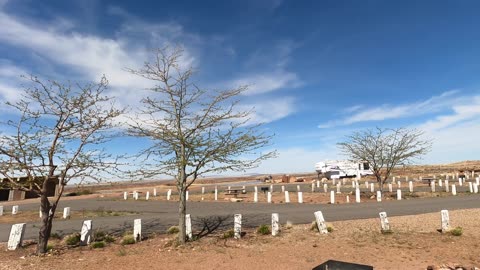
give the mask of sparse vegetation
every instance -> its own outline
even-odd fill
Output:
[[[235,234],[234,230],[232,229],[229,230],[224,233],[222,238],[224,239],[233,238]]]
[[[167,231],[168,234],[176,234],[180,231],[179,230],[178,226],[171,226]]]
[[[260,225],[257,229],[257,233],[264,235],[270,234],[271,233],[270,229],[268,225]]]
[[[390,230],[381,230],[381,233],[385,235],[392,234],[393,234],[393,230],[389,229]]]
[[[327,231],[330,233],[334,231],[334,230],[333,226],[329,225],[328,227],[327,225]]]
[[[313,221],[311,224],[310,230],[318,232],[319,230],[318,231],[318,226],[316,221]]]
[[[458,226],[459,227],[453,228],[455,229],[450,230],[450,234],[454,236],[461,236],[463,233],[463,228]]]
[[[118,256],[126,256],[127,254],[126,250],[122,247],[118,250],[117,255]]]
[[[121,243],[123,245],[130,245],[135,243],[135,239],[133,235],[129,234],[131,235],[125,235],[122,240]]]
[[[68,235],[65,239],[65,243],[70,246],[74,246],[79,244],[80,242],[80,234],[78,233],[74,233],[76,234]]]
[[[101,241],[97,242],[93,242],[91,245],[92,248],[95,249],[99,248],[103,248],[107,245],[106,244],[104,241]]]

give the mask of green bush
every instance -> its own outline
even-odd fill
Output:
[[[79,233],[75,233],[75,234],[70,235],[65,238],[65,243],[70,246],[78,245],[80,242],[80,235]]]
[[[51,239],[58,239],[58,240],[62,238],[60,235],[61,234],[55,233],[51,233],[50,236]]]
[[[223,238],[222,236],[223,239],[232,238],[234,237],[235,233],[233,229],[231,229],[229,230],[223,234]]]
[[[106,235],[104,238],[104,241],[107,243],[111,243],[115,242],[115,238],[114,237],[110,235]]]
[[[122,240],[121,243],[123,245],[130,245],[135,243],[135,239],[133,235],[125,235]]]
[[[99,242],[104,240],[106,236],[106,233],[102,231],[95,231],[93,237],[93,241]]]
[[[257,228],[257,233],[264,235],[270,234],[271,233],[270,229],[268,225],[262,225]]]
[[[179,227],[177,226],[171,226],[167,231],[168,234],[174,234],[179,233]]]
[[[457,227],[453,229],[450,232],[451,235],[456,236],[461,236],[463,233],[463,228],[461,227]]]
[[[100,242],[93,242],[91,245],[91,247],[95,249],[98,248],[104,248],[106,245],[106,243],[102,241],[98,241]]]
[[[47,244],[47,252],[51,251],[52,249],[53,251],[54,246],[51,244]]]
[[[334,230],[333,226],[327,226],[327,231],[330,233],[334,231]]]

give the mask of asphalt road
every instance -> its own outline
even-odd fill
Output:
[[[327,222],[332,221],[372,218],[377,218],[380,211],[386,211],[389,216],[411,215],[424,213],[439,212],[443,209],[449,210],[475,208],[480,208],[480,194],[467,195],[394,201],[341,204],[334,205],[326,204],[300,204],[296,203],[284,204],[213,202],[188,202],[187,212],[191,214],[194,231],[203,228],[207,223],[210,227],[218,225],[220,229],[233,226],[233,214],[239,213],[243,215],[242,226],[255,227],[262,224],[269,224],[271,219],[271,213],[279,213],[282,225],[288,220],[295,224],[311,223],[314,219],[313,212],[321,210]],[[120,234],[131,229],[135,218],[142,218],[143,232],[165,232],[168,227],[177,224],[177,203],[161,201],[127,201],[97,198],[99,199],[81,199],[61,202],[57,211],[62,211],[63,207],[70,206],[72,211],[95,210],[101,209],[105,210],[135,212],[139,214],[123,216],[92,217],[94,229],[99,229]],[[63,235],[80,231],[83,219],[55,220],[52,231]],[[25,239],[36,239],[40,222],[29,222],[25,235]],[[0,224],[0,241],[4,242],[8,240],[11,224]],[[38,211],[38,203],[20,204],[20,211]]]

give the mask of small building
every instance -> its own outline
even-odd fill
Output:
[[[35,190],[27,191],[23,191],[13,186],[8,179],[4,178],[5,179],[1,179],[0,186],[0,201],[12,201],[28,199],[33,198],[38,198],[39,196],[37,192],[39,190],[32,186]],[[47,187],[47,196],[56,196],[58,191],[58,187],[59,181],[58,176],[48,178]],[[20,184],[26,183],[29,177],[20,177],[15,180]],[[40,185],[43,181],[45,177],[35,177],[34,181]]]

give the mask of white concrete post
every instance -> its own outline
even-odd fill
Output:
[[[71,208],[69,207],[64,207],[63,214],[63,219],[69,219],[71,216]]]
[[[396,181],[396,177],[394,176],[393,175],[392,182],[395,182]]]
[[[325,183],[323,186],[324,192],[327,193],[328,191],[328,184]]]
[[[300,185],[297,185],[297,192],[300,192],[301,190]]]
[[[386,212],[381,212],[379,213],[381,224],[381,228],[382,232],[389,231],[390,231],[390,225],[387,216]]]
[[[402,189],[397,189],[397,200],[401,200],[402,199],[401,190]]]
[[[167,200],[169,201],[171,197],[172,191],[170,188],[167,192]]]
[[[202,187],[202,194],[205,194],[205,187]]]
[[[277,213],[272,213],[272,219],[271,223],[272,231],[272,236],[275,236],[279,234],[280,227],[279,224],[279,214]]]
[[[4,210],[4,208],[1,204],[0,206],[0,216],[3,216]]]
[[[85,220],[82,225],[80,239],[80,245],[89,245],[92,237],[92,220]]]
[[[392,183],[389,183],[388,186],[389,192],[393,192],[393,187]]]
[[[281,187],[282,193],[285,192],[285,186],[283,184]]]
[[[314,214],[316,221],[319,232],[323,234],[327,234],[328,232],[326,224],[324,219],[323,214],[321,211],[318,211],[314,213]]]
[[[449,192],[449,181],[447,180],[445,180],[445,191],[448,192]]]
[[[412,193],[413,193],[413,182],[411,181],[407,182],[409,183],[409,192]]]
[[[458,178],[459,186],[463,186],[463,183],[462,178]]]
[[[473,189],[474,193],[478,193],[478,186],[475,182],[473,185]]]
[[[397,181],[397,188],[400,189],[401,187],[401,182],[399,181]]]
[[[334,177],[332,180],[332,185],[335,186],[336,184],[336,180]]]
[[[330,192],[330,202],[331,204],[335,204],[335,194],[333,190],[331,191]]]
[[[480,185],[480,177],[477,177],[476,180],[476,184],[479,185]]]
[[[139,194],[136,190],[134,193],[134,199],[137,200],[138,200],[139,196]]]
[[[256,191],[254,191],[254,198],[253,200],[256,204],[258,201],[258,192]]]
[[[346,203],[350,203],[350,199],[348,194],[346,197]]]
[[[303,203],[303,193],[301,192],[297,192],[298,199],[298,203]]]
[[[254,192],[257,193],[258,193],[258,187],[256,186],[254,186]]]
[[[267,193],[267,203],[271,203],[272,201],[272,194],[269,190]]]
[[[473,186],[472,182],[469,182],[469,192],[472,193],[473,193]]]
[[[409,178],[407,175],[405,179],[406,181],[407,183],[409,179]]]
[[[320,182],[318,179],[316,182],[316,187],[319,188],[320,188]]]
[[[376,193],[378,194],[376,196],[377,202],[381,202],[382,200],[381,190],[380,192],[379,189]]]
[[[455,184],[452,184],[452,195],[455,195],[453,196],[457,195],[456,188]]]
[[[7,247],[8,250],[16,250],[17,248],[22,246],[22,243],[26,227],[26,223],[18,223],[20,224],[16,224],[12,225],[10,233],[8,242]]]
[[[441,210],[441,231],[444,232],[448,231],[449,229],[449,214],[448,210]]]
[[[365,183],[365,188],[368,189],[369,187],[369,183],[370,182],[366,181],[365,181],[364,185]]]
[[[435,188],[436,184],[434,179],[432,182],[431,180],[431,192],[435,193],[435,190],[436,186]]]
[[[123,193],[124,200],[127,200],[128,198],[128,192],[124,192],[124,195]]]
[[[214,200],[217,201],[218,199],[218,190],[217,186],[215,186],[214,195]]]
[[[360,199],[360,190],[358,186],[355,191],[356,199],[356,203],[360,203],[361,202]]]
[[[240,214],[235,214],[234,217],[234,238],[236,239],[240,239],[241,237],[241,231],[242,219],[242,215]]]
[[[270,191],[271,192],[273,193],[273,185],[270,185],[270,189],[269,187]]]
[[[148,190],[146,193],[146,198],[144,198],[148,201],[150,196],[150,192]]]
[[[134,219],[134,225],[133,234],[135,242],[138,242],[142,240],[142,230],[141,219]]]
[[[156,197],[157,197],[157,190],[155,187],[153,190],[153,196]]]
[[[43,216],[43,214],[41,210],[41,205],[39,208],[39,218],[42,218]]]
[[[311,191],[312,193],[315,192],[315,184],[313,181],[311,184]]]
[[[439,181],[439,187],[443,187],[443,182],[440,178]]]
[[[190,214],[186,214],[185,217],[185,226],[186,235],[187,239],[192,240],[193,236],[192,231],[191,216]]]
[[[285,203],[290,203],[290,200],[289,191],[286,191],[284,192],[285,196]]]
[[[341,185],[339,182],[337,185],[337,189],[336,193],[339,194],[341,194]]]
[[[12,215],[14,215],[18,214],[19,210],[19,206],[18,205],[14,205],[13,207],[12,205],[12,213],[11,211]]]
[[[375,191],[374,187],[374,183],[371,183],[370,186],[370,191],[373,193]]]
[[[352,179],[351,184],[352,189],[356,187],[355,181],[353,180]]]

